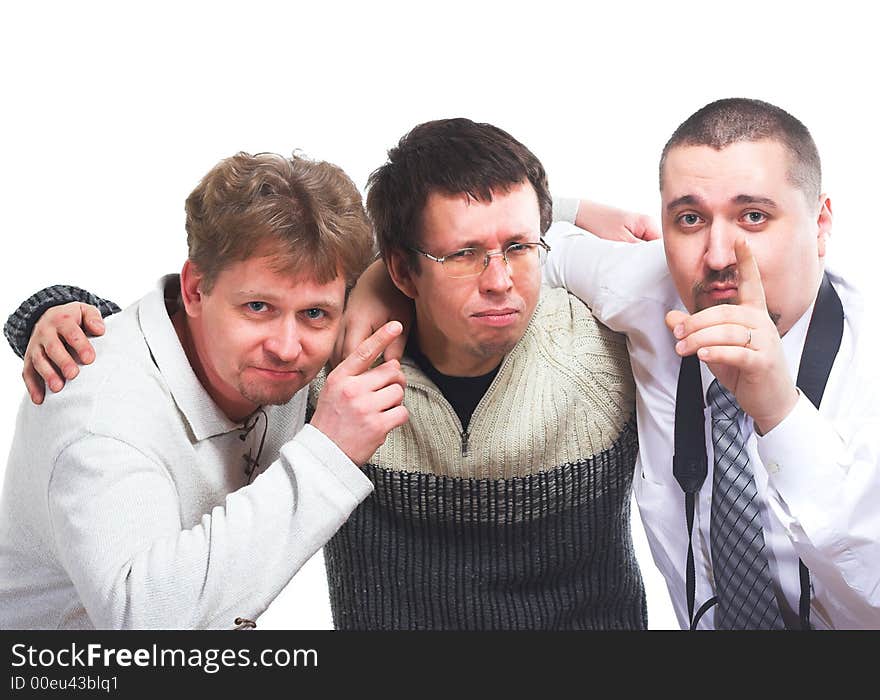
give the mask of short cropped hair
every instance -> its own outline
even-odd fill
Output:
[[[351,288],[372,257],[374,248],[372,232],[359,192],[349,177],[338,166],[293,154],[290,158],[270,153],[251,154],[241,152],[223,160],[210,170],[186,200],[186,226],[189,258],[203,275],[202,289],[209,294],[219,273],[231,264],[267,250],[275,257],[274,270],[297,276],[304,275],[320,284],[328,283],[341,274],[346,279],[346,289]]]
[[[681,124],[664,147],[659,168],[661,189],[665,161],[670,150],[679,146],[707,146],[719,150],[737,142],[746,141],[773,140],[785,146],[790,156],[788,175],[791,183],[803,191],[809,200],[818,198],[821,191],[821,162],[815,142],[804,124],[781,108],[759,100],[743,98],[729,98],[713,102],[700,109]]]
[[[419,271],[419,259],[410,249],[420,247],[422,232],[422,216],[428,196],[434,192],[452,195],[465,194],[477,201],[492,202],[493,191],[507,192],[516,185],[528,181],[536,192],[539,206],[541,233],[546,232],[552,222],[552,201],[544,168],[532,152],[502,129],[486,123],[476,123],[468,119],[455,118],[427,122],[417,126],[401,138],[397,146],[388,151],[388,161],[372,173],[368,179],[367,210],[375,230],[379,250],[386,259],[391,250],[401,253],[415,272]]]

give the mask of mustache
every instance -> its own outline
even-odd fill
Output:
[[[719,271],[712,271],[702,280],[695,283],[693,287],[694,300],[699,300],[699,295],[708,292],[707,288],[713,284],[726,284],[738,282],[738,273],[736,265],[731,265]],[[768,307],[767,312],[774,325],[778,326],[781,318],[781,313],[773,310]],[[738,298],[731,300],[726,300],[720,303],[739,303]]]
[[[713,270],[701,280],[695,283],[693,290],[695,295],[706,292],[708,287],[714,284],[723,284],[736,283],[738,276],[736,265],[731,265],[721,270]]]

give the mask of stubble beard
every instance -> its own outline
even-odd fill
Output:
[[[491,343],[481,343],[473,347],[475,355],[484,359],[488,359],[503,356],[510,352],[516,345],[519,340],[508,340]]]
[[[269,385],[257,382],[240,380],[238,388],[239,393],[247,400],[257,406],[276,405],[282,405],[288,403],[295,395],[298,391],[308,384],[308,381],[302,385],[292,389],[286,387],[274,385]]]
[[[711,307],[725,304],[740,305],[739,295],[715,301],[709,300],[707,288],[714,283],[726,283],[737,282],[738,275],[735,267],[731,266],[722,270],[713,273],[703,280],[696,282],[692,289],[692,296],[697,313]],[[782,314],[768,309],[768,315],[777,328]]]

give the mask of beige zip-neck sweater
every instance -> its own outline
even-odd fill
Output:
[[[365,469],[376,489],[325,548],[336,627],[357,629],[638,628],[646,626],[644,591],[632,547],[629,525],[630,488],[637,447],[633,425],[634,391],[624,339],[597,323],[585,305],[562,290],[546,290],[523,337],[503,361],[498,374],[476,408],[466,431],[440,390],[412,361],[403,360],[407,384],[404,401],[411,421],[391,433]]]

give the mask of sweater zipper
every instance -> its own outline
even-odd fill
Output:
[[[435,398],[439,404],[444,406],[446,411],[450,415],[460,434],[461,448],[461,456],[466,458],[469,444],[470,431],[463,429],[461,422],[451,405],[443,394],[435,388],[424,384],[419,383],[417,384],[410,384],[412,388],[421,390]]]
[[[462,431],[462,449],[461,456],[466,456],[469,445],[469,441],[471,433],[471,429],[480,413],[481,409],[487,401],[495,386],[501,376],[513,353],[506,354],[499,367],[496,375],[492,382],[484,393],[471,415],[468,429]],[[531,320],[527,330],[531,327]]]
[[[476,406],[470,420],[468,430],[464,430],[456,413],[444,395],[437,389],[424,384],[412,384],[413,389],[417,387],[438,398],[450,414],[458,426],[461,438],[461,457],[467,457],[471,432],[470,428],[474,425],[475,419],[495,386],[516,349],[505,356],[494,379]],[[541,305],[540,299],[520,341],[524,338],[532,328],[535,322],[535,318]]]
[[[460,453],[462,457],[466,457],[469,449],[469,442],[471,434],[470,426],[474,424],[475,418],[501,375],[505,366],[508,362],[511,354],[509,353],[504,359],[501,364],[495,378],[481,398],[474,410],[467,430],[463,429],[461,422],[454,410],[444,395],[438,390],[430,386],[419,384],[412,384],[413,388],[418,388],[432,395],[440,401],[444,406],[457,425],[460,433],[461,449]]]

